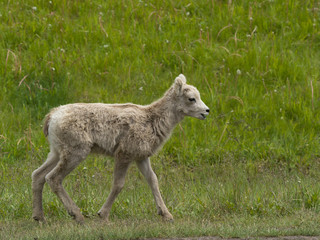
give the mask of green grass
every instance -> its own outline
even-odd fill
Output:
[[[0,1],[0,230],[0,238],[53,239],[77,238],[94,239],[215,235],[239,237],[285,235],[319,235],[320,190],[320,113],[320,71],[320,24],[319,5],[317,1],[280,0],[258,1],[193,1],[68,1],[46,1],[25,0],[21,1]],[[156,214],[151,191],[135,167],[130,169],[125,188],[115,203],[111,215],[111,222],[106,225],[99,223],[95,215],[107,197],[111,186],[113,163],[112,159],[92,155],[66,179],[65,186],[88,219],[84,228],[73,224],[58,199],[46,186],[44,192],[44,210],[49,223],[43,227],[31,222],[31,174],[45,159],[49,148],[42,131],[42,120],[51,107],[73,102],[129,102],[147,104],[160,97],[179,73],[185,73],[188,81],[200,90],[202,99],[212,109],[208,120],[185,119],[175,130],[171,138],[158,155],[151,160],[160,182],[160,187],[166,203],[176,220],[173,224],[163,224]]]
[[[135,220],[134,222],[126,220],[114,220],[113,222],[106,224],[96,220],[87,220],[86,226],[81,226],[69,221],[55,219],[49,222],[45,225],[41,225],[31,222],[20,222],[14,226],[7,222],[0,225],[1,230],[0,237],[9,236],[13,239],[109,239],[127,239],[150,238],[163,238],[172,236],[191,237],[197,237],[201,235],[228,237],[246,237],[250,236],[254,237],[263,236],[276,236],[301,235],[320,235],[318,228],[319,222],[316,217],[311,213],[307,216],[302,216],[297,212],[294,220],[286,218],[277,218],[272,221],[269,219],[250,217],[240,218],[237,216],[226,217],[214,222],[205,220],[196,222],[192,219],[187,218],[177,221],[173,225],[172,223],[156,222],[152,220]],[[19,226],[19,232],[15,227]]]

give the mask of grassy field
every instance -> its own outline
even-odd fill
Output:
[[[215,235],[226,237],[293,235],[320,235],[320,35],[320,1],[274,0],[151,1],[55,0],[49,1],[23,0],[19,1],[1,0],[0,5],[0,239],[105,239]],[[101,223],[95,215],[108,195],[112,181],[113,159],[92,155],[67,177],[64,186],[87,217],[87,222],[83,227],[73,223],[56,196],[45,185],[44,196],[44,209],[49,224],[40,225],[31,221],[31,172],[44,162],[49,149],[42,131],[42,120],[51,107],[73,102],[133,102],[139,104],[147,104],[161,97],[179,73],[185,74],[188,81],[199,89],[203,100],[211,109],[211,115],[204,121],[188,118],[176,127],[172,137],[157,156],[152,157],[152,164],[158,176],[161,190],[167,206],[176,219],[174,223],[164,223],[156,213],[151,191],[135,167],[130,169],[124,190],[114,204],[110,224]]]

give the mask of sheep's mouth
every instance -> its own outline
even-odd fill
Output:
[[[205,119],[206,119],[206,115],[202,113],[201,114],[202,118]]]

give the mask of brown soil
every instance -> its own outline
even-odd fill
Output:
[[[320,236],[283,236],[279,237],[259,237],[241,238],[243,239],[237,238],[230,238],[212,237],[201,237],[183,238],[165,238],[161,239],[157,238],[147,239],[145,240],[320,240]]]

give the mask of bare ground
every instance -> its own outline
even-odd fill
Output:
[[[256,240],[254,239],[261,240],[320,240],[320,236],[282,236],[280,237],[259,237],[241,238],[230,238],[212,237],[201,237],[183,238],[164,238],[158,239],[160,238],[145,239],[148,240]]]

